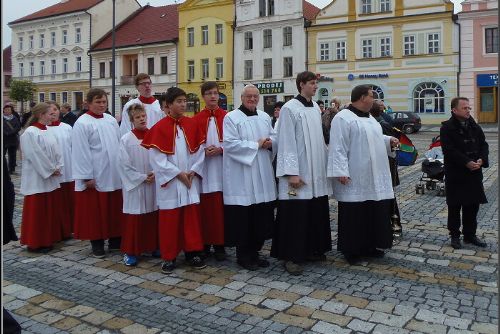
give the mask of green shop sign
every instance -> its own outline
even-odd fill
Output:
[[[273,83],[258,83],[254,84],[258,89],[260,94],[272,94],[283,93],[284,91],[284,82],[275,82]]]

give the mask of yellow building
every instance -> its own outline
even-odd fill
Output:
[[[179,6],[179,33],[178,56],[178,87],[186,91],[188,95],[188,112],[197,112],[205,107],[201,96],[200,87],[205,81],[214,81],[218,82],[221,99],[220,106],[227,110],[232,110],[234,105],[233,98],[233,35],[234,5],[232,0],[187,0]]]
[[[437,124],[450,117],[450,101],[457,93],[458,51],[458,27],[453,20],[453,4],[448,0],[429,0],[421,1],[399,0],[335,0],[318,14],[308,31],[308,69],[318,74],[319,80],[318,99],[330,102],[333,97],[339,97],[343,103],[349,103],[352,88],[361,84],[373,85],[377,98],[381,100],[394,111],[412,111],[421,115],[422,123]]]

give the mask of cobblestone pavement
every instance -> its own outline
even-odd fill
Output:
[[[417,196],[414,187],[420,175],[420,159],[416,165],[399,169],[402,183],[397,190],[403,221],[404,234],[383,259],[366,261],[356,266],[349,266],[337,251],[329,252],[326,262],[307,265],[304,275],[299,277],[291,276],[284,271],[282,263],[271,259],[271,267],[253,272],[243,270],[236,265],[234,250],[229,251],[229,260],[222,263],[209,260],[207,269],[195,271],[183,265],[171,275],[163,275],[159,269],[159,261],[145,256],[136,268],[123,266],[119,252],[110,254],[104,259],[91,258],[88,243],[75,240],[63,242],[47,255],[32,255],[16,242],[3,248],[3,304],[20,322],[26,333],[333,333],[497,333],[498,313],[497,274],[498,253],[497,226],[497,133],[487,134],[490,143],[492,167],[485,171],[485,187],[490,204],[482,206],[479,215],[478,235],[489,243],[485,250],[468,245],[459,251],[450,248],[446,226],[446,207],[444,199],[432,191]],[[424,132],[410,136],[422,153],[436,133]],[[331,201],[333,243],[336,249],[336,201]],[[15,220],[18,229],[23,199],[18,195]],[[18,192],[20,178],[17,174],[14,178]],[[263,254],[269,254],[270,245],[266,244]]]

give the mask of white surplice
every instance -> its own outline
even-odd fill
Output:
[[[381,200],[394,198],[392,183],[388,160],[388,156],[391,152],[390,137],[383,135],[381,126],[372,116],[366,117],[359,117],[348,109],[343,109],[333,119],[330,131],[330,139],[328,159],[328,177],[334,178],[344,176],[350,177],[350,182],[344,186],[336,179],[332,179],[333,195],[338,201],[347,202],[360,202],[370,200]]]
[[[331,187],[328,181],[326,172],[327,164],[327,148],[325,144],[322,131],[321,114],[320,109],[314,101],[314,107],[306,107],[298,99],[292,99],[283,106],[280,112],[280,116],[277,130],[278,146],[276,175],[279,179],[278,187],[280,200],[295,199],[311,199],[331,194]],[[304,181],[305,185],[295,190],[296,196],[289,195],[290,188],[289,187],[287,175],[298,175]]]
[[[122,137],[120,141],[120,146],[118,158],[119,162],[119,171],[122,182],[123,206],[123,213],[130,214],[143,214],[155,211],[157,208],[155,193],[155,186],[154,182],[149,184],[145,183],[148,173],[154,171],[149,161],[149,153],[147,149],[141,146],[142,140],[138,139],[133,132],[129,132]]]
[[[143,104],[138,97],[129,101],[125,104],[121,115],[120,132],[122,136],[129,132],[132,128],[128,112],[129,107],[134,104],[138,104],[143,105],[147,115],[147,128],[150,129],[160,120],[165,117],[164,113],[161,109],[161,107],[158,100],[156,100],[151,104]]]
[[[180,181],[176,177],[181,171],[188,172],[192,171],[203,177],[204,149],[202,144],[195,153],[190,154],[182,128],[177,125],[177,133],[175,141],[175,154],[166,154],[153,147],[149,150],[150,162],[153,168],[155,175],[156,193],[157,203],[160,210],[168,210],[199,203],[200,199],[199,193],[201,187],[199,177],[195,176],[189,189]]]
[[[72,127],[65,123],[61,122],[58,126],[47,126],[47,130],[54,135],[62,151],[63,160],[64,166],[63,170],[61,171],[62,175],[58,177],[60,183],[64,183],[73,181],[72,173],[71,154],[72,149],[71,140]]]
[[[222,171],[222,155],[218,155],[216,156],[211,156],[209,157],[205,156],[203,171],[203,176],[201,188],[201,193],[207,193],[218,192],[222,191],[222,178],[223,180]],[[223,147],[222,143],[219,141],[217,127],[215,121],[215,117],[211,116],[209,120],[206,142],[206,148],[212,145],[218,147]]]
[[[276,200],[276,189],[274,172],[272,166],[273,153],[269,150],[258,147],[258,140],[270,137],[273,141],[273,150],[276,150],[276,136],[271,124],[271,118],[265,112],[258,110],[258,116],[246,116],[241,110],[237,109],[225,115],[223,129],[223,142],[224,146],[223,163],[223,192],[224,204],[247,206]]]
[[[50,192],[61,187],[59,177],[51,176],[56,170],[62,171],[64,166],[62,152],[57,140],[53,134],[46,130],[42,130],[34,126],[29,126],[20,137],[20,142],[22,154],[22,160],[21,183],[20,192],[24,195],[30,195]]]
[[[82,191],[86,189],[84,180],[94,179],[96,183],[95,190],[102,192],[109,192],[121,189],[121,181],[118,172],[118,151],[120,139],[120,135],[118,123],[111,115],[104,113],[102,118],[96,118],[88,114],[84,114],[76,121],[72,131],[72,168],[76,191]]]

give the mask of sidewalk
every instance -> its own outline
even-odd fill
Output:
[[[495,124],[479,124],[485,133],[498,133],[498,124],[494,123]],[[422,125],[421,129],[418,131],[423,132],[439,132],[440,130],[440,125]]]

